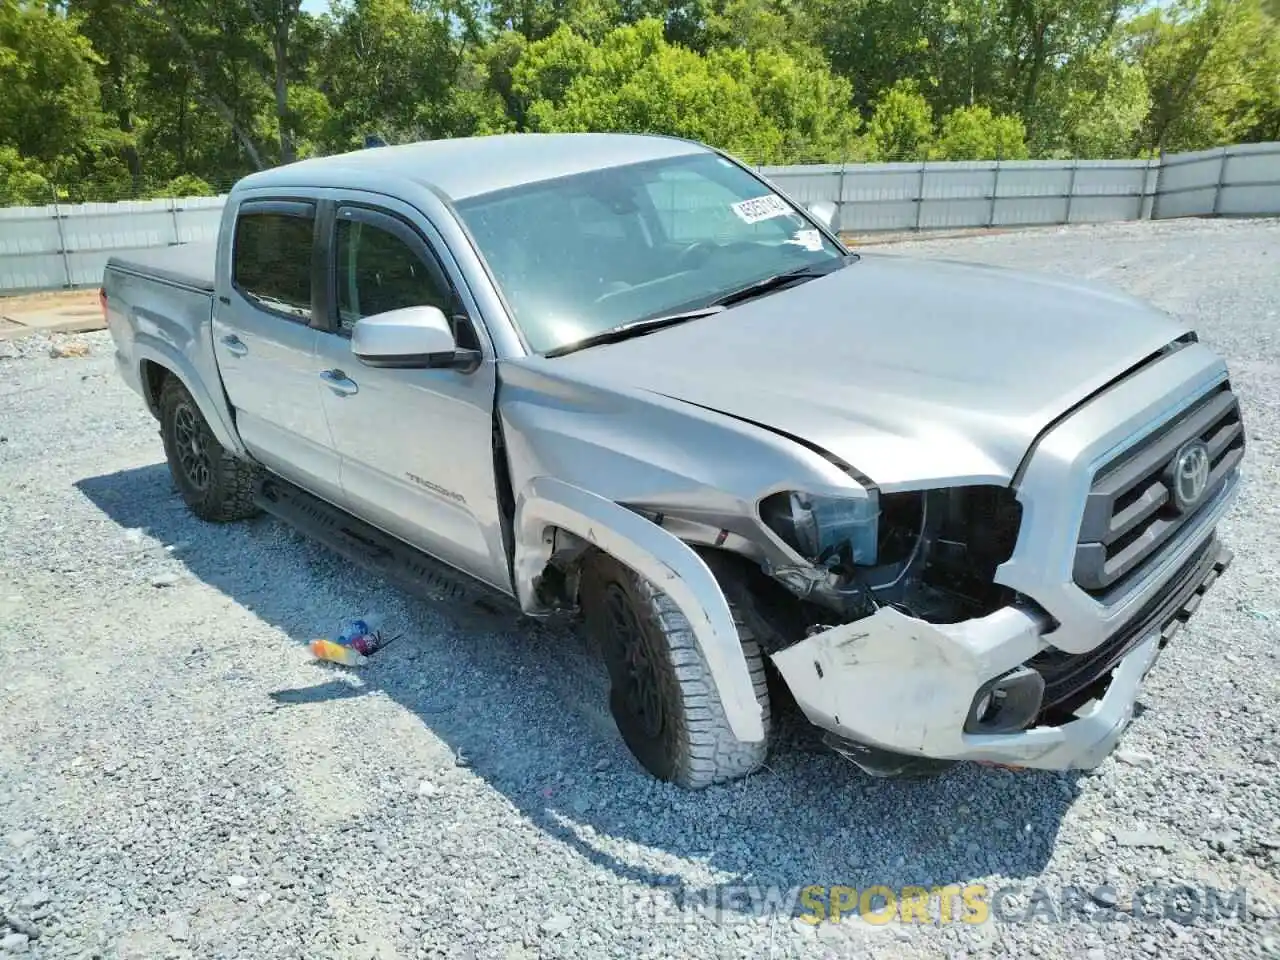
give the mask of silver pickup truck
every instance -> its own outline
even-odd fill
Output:
[[[1122,736],[1146,672],[1230,559],[1214,530],[1235,496],[1246,435],[1224,363],[1171,316],[1109,288],[973,265],[851,253],[831,230],[831,206],[802,207],[735,159],[699,144],[667,137],[580,134],[499,136],[382,148],[293,164],[246,177],[229,194],[217,243],[110,261],[103,290],[120,373],[155,413],[176,487],[198,517],[227,522],[266,510],[411,590],[478,603],[502,597],[532,616],[580,613],[610,672],[612,714],[632,754],[654,775],[694,789],[744,776],[765,762],[777,709],[791,697],[833,748],[876,776],[920,773],[963,760],[1052,769],[1095,767]]]

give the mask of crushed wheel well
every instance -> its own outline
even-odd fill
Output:
[[[733,599],[741,605],[747,604],[768,628],[768,637],[761,636],[762,645],[767,653],[803,638],[806,629],[813,621],[812,612],[750,560],[737,554],[693,543],[685,543],[701,557],[723,588],[737,584]],[[541,600],[549,607],[570,611],[580,605],[579,591],[582,568],[599,549],[571,532],[553,526],[548,532],[554,539],[555,546],[549,559],[538,578],[537,590]]]
[[[577,608],[579,601],[579,579],[584,559],[597,549],[571,532],[555,526],[547,528],[546,535],[553,539],[554,545],[551,555],[537,579],[537,592],[542,602],[549,607],[563,610]]]

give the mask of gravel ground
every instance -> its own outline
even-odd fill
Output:
[[[1280,955],[1280,794],[1277,731],[1280,379],[1274,333],[1280,311],[1280,221],[1130,224],[902,244],[894,253],[980,260],[1110,280],[1187,318],[1230,360],[1253,437],[1244,495],[1224,530],[1238,560],[1155,668],[1122,749],[1090,777],[960,767],[933,781],[877,781],[813,747],[797,723],[767,772],[730,786],[691,795],[647,779],[627,755],[604,709],[603,678],[577,634],[495,618],[483,621],[403,596],[269,519],[218,528],[194,520],[171,489],[154,421],[115,375],[106,333],[57,340],[88,345],[88,357],[51,358],[47,339],[0,344],[0,908],[0,950],[36,957],[217,958],[970,956],[1177,957]],[[856,919],[814,927],[792,916],[786,892],[804,885],[985,885],[1022,891],[981,923],[904,923]],[[312,663],[303,644],[364,611],[381,611],[405,636],[356,673]],[[1244,915],[1212,918],[1195,891],[1247,889]]]

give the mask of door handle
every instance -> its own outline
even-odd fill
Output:
[[[348,378],[342,370],[338,369],[320,371],[320,377],[333,392],[341,396],[348,396],[356,394],[359,388],[355,381]]]
[[[238,336],[232,334],[222,338],[221,342],[226,348],[228,352],[237,357],[244,357],[248,352],[248,348]]]

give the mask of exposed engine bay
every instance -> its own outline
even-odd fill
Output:
[[[863,501],[872,507],[840,514],[831,505],[796,493],[777,494],[761,503],[761,518],[799,553],[812,561],[810,566],[775,567],[765,571],[807,605],[814,625],[849,622],[871,615],[888,606],[908,616],[934,623],[953,623],[989,613],[1012,601],[1012,591],[994,582],[995,569],[1011,556],[1021,522],[1021,507],[1010,489],[996,486],[971,486],[937,490],[889,494]]]

